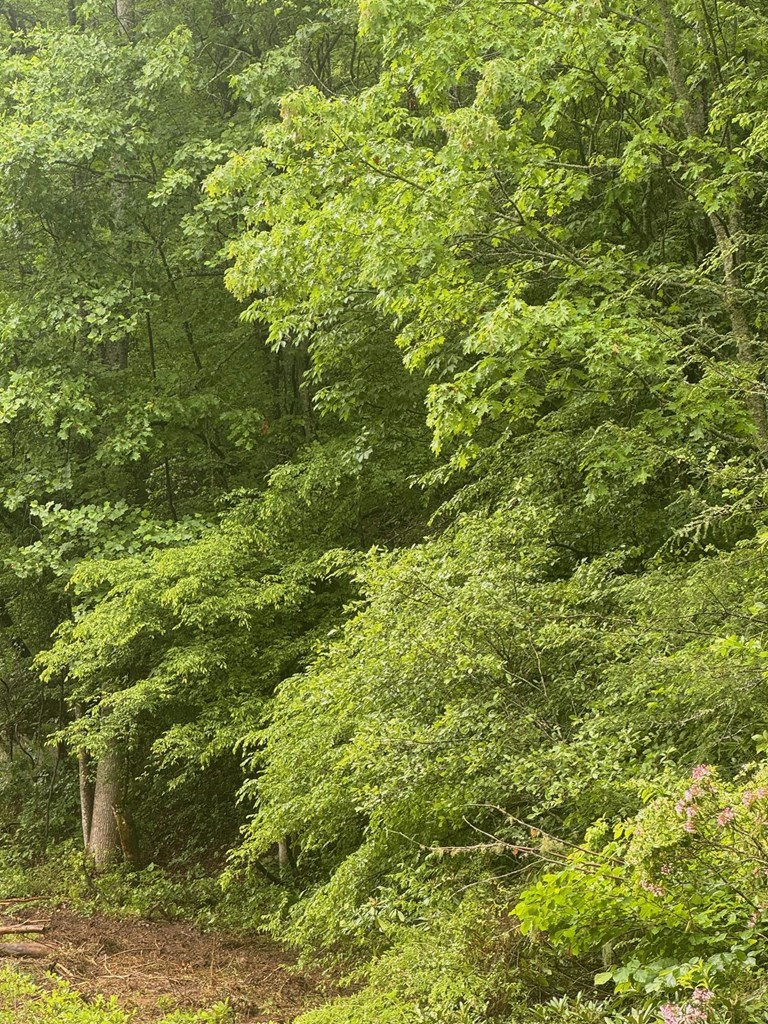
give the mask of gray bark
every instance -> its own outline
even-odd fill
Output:
[[[134,0],[115,0],[115,14],[120,25],[125,34],[130,37],[133,31],[135,14],[134,9]]]
[[[112,739],[98,762],[95,781],[90,830],[86,849],[97,871],[102,870],[119,858],[121,850],[119,834],[115,816],[115,808],[120,806],[124,769],[123,757],[118,741]]]
[[[90,776],[90,756],[87,751],[83,749],[78,753],[78,763],[81,818],[84,847],[88,851],[91,831],[94,796],[94,783]]]

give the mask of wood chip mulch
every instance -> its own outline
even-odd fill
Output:
[[[326,980],[297,971],[294,956],[264,935],[219,932],[203,933],[188,923],[111,918],[100,914],[85,918],[62,907],[43,910],[17,907],[12,919],[4,916],[3,923],[44,918],[50,923],[41,939],[51,950],[46,958],[15,960],[22,970],[49,986],[48,972],[64,978],[88,1000],[98,995],[116,996],[123,1007],[137,1011],[137,1024],[149,1024],[172,1010],[199,1010],[228,999],[239,1024],[255,1024],[268,1021],[290,1022],[302,1012],[325,1001],[334,993]]]

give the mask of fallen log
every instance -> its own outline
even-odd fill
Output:
[[[18,943],[12,942],[6,943],[0,942],[0,957],[21,957],[40,958],[48,956],[52,953],[52,948],[37,942],[24,942]]]
[[[43,933],[49,925],[42,923],[31,923],[17,923],[6,925],[0,925],[0,935],[11,934],[22,934]]]
[[[0,906],[9,906],[34,902],[38,902],[47,898],[43,896],[32,896],[30,897],[21,897],[0,899]]]

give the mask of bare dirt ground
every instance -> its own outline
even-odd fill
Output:
[[[203,1009],[227,998],[240,1024],[270,1021],[288,1022],[333,993],[321,977],[296,972],[294,957],[266,936],[220,932],[202,933],[187,923],[128,919],[117,920],[99,914],[86,918],[61,907],[56,909],[23,907],[11,917],[2,917],[3,923],[44,919],[50,923],[44,936],[29,936],[50,947],[50,955],[37,959],[2,959],[1,963],[15,963],[41,981],[50,972],[68,980],[86,999],[97,995],[116,996],[123,1007],[136,1010],[140,1023],[152,1022],[174,1009]]]

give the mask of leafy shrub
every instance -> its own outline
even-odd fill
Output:
[[[612,983],[617,994],[656,998],[666,1024],[698,1020],[747,1019],[768,1009],[758,978],[768,950],[768,765],[737,783],[724,783],[710,766],[700,764],[685,787],[653,797],[636,817],[613,826],[600,822],[587,833],[583,845],[568,854],[566,867],[544,875],[524,892],[514,911],[524,933],[544,939],[565,953],[608,957],[613,963],[594,977],[596,986]]]

